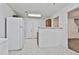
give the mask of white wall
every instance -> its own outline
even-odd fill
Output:
[[[79,7],[79,4],[70,4],[70,5],[62,9],[60,12],[60,9],[58,13],[57,11],[56,15],[55,13],[52,18],[54,18],[58,16],[59,16],[60,23],[59,21],[60,27],[64,28],[63,29],[62,32],[63,30],[63,34],[65,38],[66,39],[61,40],[61,43],[63,47],[68,48],[68,14],[67,13],[73,9]]]
[[[11,16],[15,14],[9,7],[7,4],[0,3],[0,37],[2,37],[3,38],[5,34],[5,23],[4,20],[5,22],[5,17]]]

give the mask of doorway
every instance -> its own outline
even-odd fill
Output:
[[[68,48],[73,50],[79,53],[79,8],[77,8],[68,12]]]
[[[25,27],[26,37],[25,35],[26,39],[37,39],[37,34],[38,30],[39,22],[40,19],[36,19],[26,18],[25,21]]]

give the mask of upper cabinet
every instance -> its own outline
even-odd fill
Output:
[[[52,19],[50,18],[45,21],[46,27],[57,28],[59,28],[59,17],[57,17]]]
[[[59,26],[59,17],[57,17],[53,19],[53,27],[54,27],[58,28]]]
[[[46,27],[51,27],[52,25],[52,20],[51,19],[47,19],[46,22]]]

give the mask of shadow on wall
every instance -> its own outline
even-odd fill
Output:
[[[78,28],[78,34],[79,32],[79,19],[74,19],[74,21]]]

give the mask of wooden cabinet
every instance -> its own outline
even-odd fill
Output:
[[[46,27],[51,27],[51,19],[47,19],[46,22]]]
[[[77,38],[71,38],[69,39],[68,40],[68,48],[73,50],[79,53],[79,39]]]

